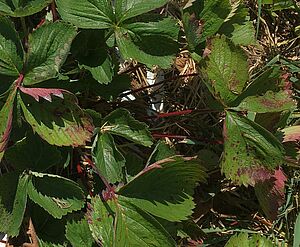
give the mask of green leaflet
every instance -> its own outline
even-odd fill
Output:
[[[114,17],[113,10],[111,4],[112,4],[110,0],[82,0],[74,2],[73,0],[56,0],[57,7],[59,12],[63,19],[81,28],[98,29],[103,29],[112,27],[114,22]]]
[[[63,216],[73,211],[80,210],[84,205],[84,195],[82,189],[73,181],[69,179],[55,175],[31,172],[32,178],[28,185],[28,194],[31,200],[36,203],[43,208],[50,214],[54,217],[59,219]]]
[[[276,168],[284,163],[284,150],[281,143],[269,132],[261,126],[245,117],[238,114],[238,113],[226,111],[226,116],[223,133],[224,137],[224,153],[222,163],[222,170],[227,178],[229,178],[238,184],[251,185],[255,185],[255,183],[269,178],[270,171],[274,171]]]
[[[207,76],[209,80],[208,84],[214,96],[220,100],[224,105],[229,106],[234,102],[244,89],[249,78],[248,71],[248,66],[247,59],[242,49],[238,47],[233,45],[230,41],[223,36],[217,37],[212,40],[211,52],[209,56],[207,61],[205,63],[205,67],[201,69]]]
[[[72,41],[75,37],[77,33],[75,27],[71,25],[67,24],[63,22],[56,22],[49,24],[45,24],[32,33],[29,37],[29,48],[28,52],[27,57],[25,76],[23,81],[24,85],[31,85],[53,78],[57,76],[61,67],[65,61],[69,52]]]
[[[17,77],[22,69],[23,65],[23,54],[24,52],[20,40],[12,22],[8,19],[10,18],[0,16],[0,74],[11,76],[15,76]]]
[[[85,218],[81,219],[83,220],[78,221],[72,220],[73,221],[67,223],[66,228],[66,237],[69,241],[73,247],[90,247],[94,246],[94,241],[91,232],[89,228],[89,224]]]
[[[206,175],[201,166],[197,160],[186,160],[180,157],[171,157],[153,164],[146,168],[132,180],[117,192],[122,200],[129,202],[154,215],[170,221],[177,221],[186,220],[188,216],[190,216],[195,205],[192,197],[194,188],[198,182],[205,182]]]
[[[296,108],[296,104],[295,100],[292,99],[290,94],[288,92],[284,91],[275,92],[271,91],[267,91],[263,96],[250,96],[246,98],[235,108],[234,107],[235,110],[244,111],[249,111],[259,113],[275,112],[288,111],[292,111]]]
[[[139,247],[162,246],[167,247],[176,246],[175,242],[163,227],[159,224],[155,218],[128,202],[122,200],[117,200],[105,202],[100,201],[102,200],[97,196],[92,199],[91,208],[88,213],[88,217],[90,222],[89,226],[96,241],[101,242],[104,247]]]
[[[52,103],[45,100],[37,102],[30,96],[20,93],[18,97],[25,119],[32,127],[36,133],[50,144],[60,146],[76,146],[85,145],[86,141],[89,141],[92,135],[93,127],[91,120],[79,107],[77,104],[75,96],[68,94],[64,94],[64,99],[56,97],[52,97]]]
[[[42,140],[38,135],[29,134],[24,138],[11,147],[6,150],[5,154],[5,158],[18,170],[22,171],[27,169],[31,169],[35,171],[43,171],[55,165],[59,164],[62,158],[60,153],[56,147],[50,145]]]
[[[0,0],[0,13],[2,12],[3,14],[12,16],[13,17],[20,17],[32,15],[40,11],[53,1],[51,0],[4,0]]]
[[[167,0],[150,0],[146,1],[142,0],[117,0],[115,4],[116,15],[116,19],[118,22],[122,22],[133,17],[143,14],[160,7],[167,3],[169,1]]]
[[[151,135],[146,124],[138,121],[133,118],[127,110],[120,108],[111,113],[103,119],[104,125],[103,130],[108,132],[112,134],[121,136],[138,144],[150,147],[153,144]]]
[[[230,239],[226,244],[225,247],[275,247],[270,240],[265,237],[258,234],[255,234],[250,237],[249,237],[247,233],[242,233],[232,236]]]
[[[122,154],[118,150],[115,144],[112,136],[108,133],[102,133],[104,134],[99,133],[95,139],[92,152],[95,165],[99,170],[104,177],[111,183],[121,182],[123,179],[122,169],[124,166],[126,161]]]

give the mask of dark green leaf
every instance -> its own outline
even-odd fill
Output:
[[[69,52],[72,41],[75,37],[77,33],[75,27],[71,25],[67,24],[63,22],[57,22],[53,23],[48,23],[43,25],[35,31],[29,36],[29,44],[28,55],[26,66],[25,77],[23,81],[24,85],[32,85],[52,78],[57,77],[60,69],[67,57]]]
[[[61,218],[68,213],[81,209],[84,205],[84,195],[82,189],[73,181],[69,179],[55,175],[31,172],[32,178],[28,185],[28,194],[31,200],[36,203],[44,209],[55,218]]]
[[[105,123],[104,130],[109,132],[109,133],[121,136],[138,144],[146,146],[151,146],[153,142],[152,143],[152,138],[147,125],[134,119],[127,110],[120,108],[107,115],[103,121]]]
[[[24,52],[20,40],[12,22],[6,17],[0,16],[0,74],[11,76],[18,76],[22,69],[23,65],[23,54]],[[0,3],[0,11],[1,9],[1,1]]]
[[[94,241],[91,232],[89,228],[89,225],[86,219],[82,219],[81,221],[75,221],[69,222],[66,226],[66,237],[69,241],[73,247],[92,247],[94,243]]]
[[[95,165],[99,170],[104,177],[111,183],[121,182],[123,180],[122,169],[125,164],[125,160],[122,154],[118,150],[115,144],[112,136],[108,133],[100,134],[96,138],[94,143],[92,152]]]
[[[47,169],[52,166],[56,165],[60,162],[61,158],[60,153],[55,146],[52,146],[42,140],[39,136],[30,134],[18,142],[13,146],[8,149],[5,154],[5,158],[17,169],[21,171],[28,169],[32,169],[36,171],[43,171]]]
[[[81,28],[94,29],[103,29],[108,28],[113,26],[114,18],[112,3],[110,0],[82,0],[78,1],[68,0],[56,0],[58,10],[63,19]]]

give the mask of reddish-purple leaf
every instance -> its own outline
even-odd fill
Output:
[[[266,179],[264,180],[259,181],[255,186],[255,192],[256,194],[263,211],[270,220],[274,220],[277,218],[278,210],[283,204],[285,200],[285,190],[284,192],[285,183],[287,179],[285,175],[281,169],[280,168],[276,170],[274,171],[276,172],[269,172],[269,176],[266,176]]]
[[[283,137],[283,142],[292,142],[299,141],[300,139],[300,125],[298,125],[294,126],[288,127],[282,130],[283,134],[284,134]]]
[[[46,100],[50,102],[52,102],[51,94],[52,95],[59,97],[63,99],[63,92],[67,92],[68,93],[66,90],[60,89],[39,88],[27,88],[20,86],[19,89],[24,93],[31,96],[37,101],[39,101],[40,98],[44,98]]]

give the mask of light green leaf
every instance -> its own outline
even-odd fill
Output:
[[[104,247],[160,247],[162,246],[167,247],[176,246],[176,243],[167,232],[155,219],[155,218],[130,203],[126,201],[114,201],[102,202],[100,197],[97,196],[92,199],[91,208],[93,209],[88,212],[90,222],[89,226],[96,241],[101,242]]]
[[[123,156],[118,150],[115,144],[112,136],[108,133],[102,133],[104,134],[99,133],[96,138],[94,142],[92,153],[93,153],[93,158],[96,166],[104,177],[111,183],[121,182],[123,178],[122,172],[122,168],[124,167],[126,161]]]
[[[92,247],[94,243],[93,237],[89,228],[89,225],[86,219],[82,219],[81,221],[76,221],[68,222],[66,226],[66,237],[69,241],[73,247]]]
[[[26,174],[22,174],[19,178],[18,184],[16,190],[14,202],[12,212],[12,220],[8,230],[7,233],[9,236],[14,237],[18,235],[19,233],[19,229],[23,220],[27,202],[27,198],[28,184],[30,181],[29,176]]]
[[[299,247],[300,245],[300,214],[299,212],[295,223],[294,230],[294,234],[293,247]]]
[[[109,0],[82,0],[78,1],[68,0],[56,0],[57,7],[60,14],[63,20],[67,21],[81,28],[94,29],[103,29],[113,27],[114,19],[114,15],[112,6],[112,2]]]
[[[249,111],[259,113],[275,112],[288,111],[292,111],[296,108],[296,104],[295,100],[292,99],[290,94],[288,92],[284,91],[275,92],[271,91],[267,91],[263,96],[250,96],[246,98],[240,103],[238,107],[234,108],[235,109],[241,111]]]
[[[111,113],[105,117],[104,121],[105,125],[103,128],[104,131],[108,131],[109,133],[121,136],[138,144],[150,147],[153,144],[151,135],[146,124],[142,122],[135,120],[127,110],[120,108]]]
[[[117,28],[115,35],[117,44],[124,59],[134,59],[146,65],[150,68],[157,65],[163,68],[169,68],[174,60],[179,48],[177,43],[178,29],[176,22],[170,18],[166,18],[161,20],[157,19],[152,21],[147,19],[143,22],[139,22],[130,24]],[[153,46],[154,42],[156,46]]]
[[[268,179],[270,172],[284,163],[284,149],[278,139],[265,129],[256,123],[243,116],[242,116],[237,113],[227,111],[226,116],[223,133],[224,137],[224,151],[222,163],[222,170],[227,178],[229,178],[238,184],[250,185],[254,186],[256,182]]]
[[[0,13],[6,14],[15,17],[20,17],[32,15],[40,11],[53,1],[51,0],[21,0],[23,1],[17,0],[0,0]]]
[[[25,119],[32,127],[35,132],[42,138],[52,145],[63,146],[75,146],[85,145],[86,141],[89,141],[92,135],[93,127],[91,120],[78,106],[75,96],[68,93],[64,94],[64,99],[53,96],[51,103],[43,99],[38,102],[26,94],[20,93],[17,97],[23,111]]]
[[[207,74],[209,81],[209,86],[213,94],[227,106],[232,104],[239,94],[241,94],[245,87],[246,83],[249,78],[248,73],[248,66],[247,59],[242,49],[234,45],[228,40],[223,36],[222,37],[218,37],[212,40],[211,53],[208,57],[208,61],[206,61],[204,72]]]
[[[5,154],[5,158],[18,170],[22,171],[28,169],[32,169],[36,171],[43,171],[59,163],[61,159],[61,155],[55,146],[50,145],[42,140],[39,136],[30,134],[29,135],[16,143],[16,144],[8,149]]]
[[[270,240],[265,237],[258,234],[254,234],[253,236],[249,237],[247,233],[242,233],[232,236],[226,244],[225,247],[275,247]]]
[[[160,7],[164,5],[169,1],[167,0],[146,0],[148,1],[140,0],[116,0],[115,3],[116,18],[118,22],[122,22],[133,17],[143,14]]]
[[[155,163],[146,168],[132,180],[118,191],[119,196],[123,201],[127,201],[154,215],[170,221],[178,221],[185,220],[192,214],[192,210],[195,206],[192,197],[194,188],[198,182],[205,182],[206,175],[201,166],[197,160],[186,160],[180,157],[172,157]]]
[[[32,85],[58,76],[59,71],[61,67],[64,63],[68,55],[72,41],[75,37],[77,33],[75,27],[71,25],[67,24],[63,22],[57,22],[53,23],[48,23],[43,25],[35,31],[29,36],[29,46],[28,50],[26,67],[25,76],[23,83],[25,85]]]
[[[81,209],[85,205],[84,198],[85,198],[82,190],[77,183],[71,180],[57,175],[47,174],[41,173],[31,172],[32,178],[28,185],[28,194],[31,200],[36,203],[44,209],[50,214],[54,217],[60,219],[68,213]]]
[[[13,114],[14,103],[17,90],[15,89],[17,88],[13,88],[9,93],[6,99],[5,98],[6,102],[2,105],[2,109],[0,111],[0,162],[3,157],[7,144],[9,140],[11,130],[12,126]],[[7,95],[2,95],[3,99]]]
[[[18,76],[22,69],[23,65],[23,54],[24,52],[20,40],[12,22],[8,19],[10,18],[0,16],[0,74],[11,76]],[[0,10],[1,8],[1,2],[0,4]]]
[[[201,42],[205,41],[207,38],[212,36],[217,32],[224,22],[230,13],[231,11],[231,5],[229,0],[205,0],[204,3],[204,8],[202,12],[200,14],[199,19],[204,23],[203,30],[201,38]]]

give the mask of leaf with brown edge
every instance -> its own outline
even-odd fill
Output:
[[[50,102],[52,102],[51,94],[52,95],[53,95],[63,99],[63,92],[68,93],[66,90],[60,89],[39,88],[30,88],[22,87],[22,86],[18,88],[24,93],[31,96],[37,101],[39,102],[40,98],[44,98],[46,100]]]
[[[281,169],[280,168],[276,170],[274,171],[276,172],[269,172],[269,177],[266,177],[266,179],[258,182],[255,186],[255,192],[261,207],[263,211],[270,220],[274,220],[277,218],[278,210],[283,204],[285,200],[285,183],[287,179],[285,175]]]
[[[13,112],[14,102],[16,94],[16,89],[14,88],[8,95],[4,104],[0,112],[0,161],[2,158],[8,142],[12,126]],[[5,96],[6,95],[1,96],[4,98]]]
[[[245,117],[235,112],[228,112],[227,110],[223,133],[224,137],[224,152],[222,162],[222,170],[226,177],[230,179],[237,184],[250,185],[254,186],[258,181],[263,181],[271,176],[268,174],[284,163],[284,150],[279,140],[268,131],[261,126]]]
[[[52,97],[52,102],[43,99],[38,102],[32,97],[21,92],[18,93],[18,101],[19,101],[24,114],[25,119],[32,127],[34,132],[35,132],[42,138],[52,145],[61,146],[71,146],[75,147],[85,145],[87,141],[90,141],[94,127],[91,118],[84,113],[81,108],[77,104],[76,96],[63,92],[64,99],[57,97]]]
[[[295,142],[300,140],[300,125],[295,125],[297,126],[292,126],[282,129],[281,132],[283,132],[283,143],[288,142]]]

